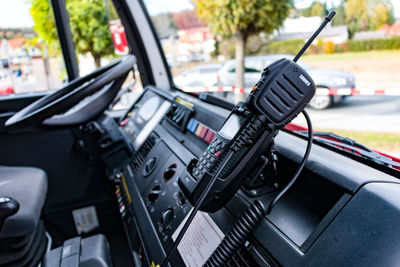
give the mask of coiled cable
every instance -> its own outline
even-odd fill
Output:
[[[203,266],[209,267],[220,266],[226,266],[227,263],[247,239],[248,236],[254,229],[265,215],[265,210],[264,206],[261,201],[255,200],[246,211],[235,224],[232,229],[224,238],[217,248],[214,251],[207,261]]]
[[[313,140],[313,129],[311,120],[307,112],[304,109],[302,112],[306,120],[308,128],[308,140],[305,154],[299,166],[294,175],[289,182],[269,204],[269,205],[266,211],[261,201],[255,200],[254,202],[235,224],[230,232],[228,233],[203,266],[210,267],[226,266],[227,262],[235,255],[237,251],[244,243],[247,239],[248,235],[252,232],[264,216],[270,214],[273,208],[278,201],[289,189],[295,182],[304,168],[310,153]]]

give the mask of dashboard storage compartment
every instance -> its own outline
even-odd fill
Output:
[[[324,179],[317,174],[307,169],[303,171],[298,180],[282,199],[276,205],[271,214],[267,216],[270,222],[280,230],[304,252],[309,248],[316,239],[345,205],[351,197],[344,189]],[[283,157],[280,157],[281,163],[281,167],[278,172],[283,179],[289,179],[296,168],[295,163]],[[264,196],[264,203],[269,203],[271,195]]]

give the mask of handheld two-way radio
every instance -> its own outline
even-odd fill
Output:
[[[331,12],[325,19],[323,23],[296,56],[293,61],[288,59],[281,59],[273,63],[264,69],[261,78],[251,91],[245,103],[239,103],[233,110],[226,120],[214,139],[200,158],[192,160],[183,174],[179,177],[179,185],[186,196],[193,205],[197,202],[212,178],[216,177],[199,210],[213,212],[223,207],[247,177],[261,155],[271,144],[277,132],[299,114],[314,96],[316,90],[314,82],[307,72],[296,62],[319,33],[335,14]]]
[[[164,266],[179,243],[198,210],[213,212],[223,207],[232,197],[243,182],[254,168],[258,158],[271,146],[272,142],[278,131],[298,115],[314,96],[316,90],[314,82],[307,72],[296,62],[320,32],[333,17],[336,13],[332,10],[321,25],[295,57],[293,61],[288,59],[281,59],[273,63],[263,70],[261,78],[251,91],[245,103],[240,103],[233,109],[214,139],[199,159],[192,159],[186,169],[180,176],[178,181],[181,189],[194,207],[189,217],[178,236],[174,245],[167,255],[162,265]]]

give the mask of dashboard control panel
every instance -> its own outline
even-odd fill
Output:
[[[193,158],[205,158],[197,163],[198,176],[223,154],[224,142],[214,141],[217,129],[225,138],[230,136],[233,126],[222,129],[229,111],[210,111],[208,106],[193,99],[185,100],[148,88],[119,122],[110,117],[99,120],[89,130],[105,148],[103,158],[109,157],[107,167],[115,188],[115,198],[132,251],[138,254],[144,266],[161,264],[172,245],[183,222],[193,207],[178,184],[179,178]],[[380,253],[370,253],[359,261],[360,265],[378,265],[390,257],[383,248],[395,237],[398,241],[400,231],[388,233],[385,229],[391,229],[397,225],[394,221],[400,219],[397,212],[393,211],[380,221],[382,211],[400,207],[400,203],[392,203],[399,190],[398,180],[373,168],[315,144],[310,159],[310,166],[304,169],[298,180],[277,205],[271,214],[266,216],[243,247],[239,247],[228,266],[311,266],[343,266],[345,261],[360,251],[371,251],[376,248]],[[276,172],[272,175],[271,166],[265,167],[269,155],[264,155],[265,161],[261,159],[248,179],[249,183],[242,187],[222,209],[213,213],[203,213],[210,217],[206,222],[212,222],[226,236],[233,225],[254,200],[259,200],[266,206],[277,193],[276,188],[287,183],[297,168],[304,151],[306,141],[292,134],[281,131],[275,139],[277,155]],[[173,266],[183,266],[185,261],[181,250],[170,258]],[[386,238],[383,243],[369,235],[369,229]],[[121,144],[131,147],[130,153],[122,153]],[[389,190],[395,192],[389,196],[381,193]],[[192,240],[200,249],[204,243]],[[192,255],[198,255],[205,250],[192,251]],[[366,226],[365,230],[358,228],[361,222]],[[373,200],[368,206],[366,200]],[[375,204],[381,209],[374,209]],[[109,142],[104,141],[108,135]]]

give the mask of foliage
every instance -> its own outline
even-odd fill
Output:
[[[351,40],[346,43],[346,50],[348,51],[352,51],[356,52],[360,51],[381,50],[387,50],[400,49],[400,37],[395,37],[391,38],[379,39],[371,40],[367,40],[361,41]]]
[[[66,6],[69,16],[72,37],[74,42],[76,52],[80,54],[90,53],[93,57],[97,66],[100,66],[100,60],[102,56],[113,54],[113,46],[110,32],[108,27],[108,23],[103,0],[66,0]],[[47,44],[52,45],[58,44],[58,37],[55,25],[54,16],[48,0],[31,0],[32,6],[30,10],[34,23],[34,29],[42,40],[46,41]]]
[[[271,33],[275,29],[282,25],[283,21],[287,16],[291,5],[291,1],[271,0],[227,0],[223,1],[215,0],[194,0],[199,17],[207,22],[213,32],[226,37],[234,35],[239,32],[243,32],[248,36],[252,34],[260,32]]]
[[[225,37],[236,36],[236,42],[235,54],[236,60],[236,86],[240,88],[244,88],[244,58],[246,43],[249,36],[262,32],[269,34],[280,26],[288,15],[293,2],[290,0],[194,0],[197,13],[201,19],[205,21],[214,33]]]
[[[326,4],[323,4],[319,1],[313,1],[309,7],[302,9],[301,10],[301,16],[307,17],[316,16],[324,17],[325,16],[327,12],[326,8]]]
[[[328,41],[323,43],[323,52],[327,54],[331,54],[336,52],[336,45],[335,43],[331,41]]]
[[[50,6],[49,1],[43,0],[32,0],[31,3],[30,13],[32,17],[35,24],[34,24],[33,28],[37,33],[41,39],[49,44],[54,42],[58,40],[58,36],[55,24],[53,11]]]
[[[108,20],[112,21],[113,20],[119,20],[119,16],[116,10],[112,1],[113,0],[104,0],[106,13],[107,14]]]
[[[102,56],[111,55],[114,49],[110,32],[109,30],[108,21],[105,11],[103,0],[67,0],[66,5],[68,11],[70,22],[71,31],[76,51],[81,54],[90,53],[93,57],[97,66],[100,66],[100,60]]]
[[[298,52],[304,44],[304,40],[289,40],[285,41],[275,41],[271,42],[268,48],[268,52],[272,54],[290,54],[294,55],[298,53]]]
[[[353,36],[354,33],[358,31],[375,30],[380,27],[384,24],[391,24],[394,22],[393,7],[390,0],[347,0],[345,8],[346,17],[346,21],[349,28],[350,36]]]
[[[332,26],[346,25],[346,14],[344,4],[344,0],[342,0],[340,4],[335,8],[336,14],[333,20],[332,21]]]
[[[331,41],[324,41],[318,37],[316,44],[310,46],[306,53],[309,54],[327,54],[347,52],[356,52],[376,50],[391,50],[400,49],[400,37],[395,37],[391,38],[359,41],[351,40],[345,43],[340,44],[336,44]],[[253,55],[278,54],[296,54],[304,44],[304,40],[288,40],[286,41],[273,41],[268,44],[263,44],[258,51],[250,51],[246,55],[250,56]],[[224,46],[223,47],[229,52],[225,56],[232,58],[234,54],[232,42],[223,42]]]
[[[314,16],[325,17],[327,12],[326,11],[326,7],[321,2],[317,1],[315,1],[313,6],[311,10],[311,16]]]

